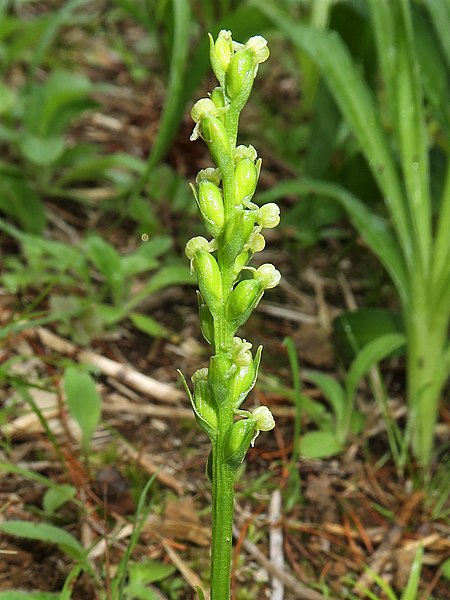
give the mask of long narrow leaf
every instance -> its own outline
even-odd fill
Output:
[[[424,550],[423,546],[419,546],[414,559],[410,572],[407,584],[405,588],[401,597],[401,600],[417,600],[418,595],[418,591],[420,580],[420,576],[422,565],[423,560]]]
[[[397,27],[396,43],[397,53],[397,130],[400,154],[413,232],[412,243],[416,254],[414,268],[415,273],[422,269],[422,276],[428,272],[431,241],[431,204],[429,190],[428,144],[424,114],[421,84],[419,76],[419,68],[414,45],[410,3],[408,0],[401,0],[393,3],[388,0],[379,0],[392,7],[391,16]],[[391,48],[382,48],[382,52],[391,52]]]
[[[427,7],[439,40],[446,57],[448,67],[450,70],[450,37],[449,33],[450,13],[450,2],[447,0],[425,0],[425,4]]]
[[[395,165],[395,161],[381,126],[376,107],[369,89],[351,58],[349,51],[335,32],[323,32],[298,24],[273,6],[252,0],[251,4],[267,15],[298,49],[308,54],[318,65],[339,107],[358,140],[375,178],[385,197],[385,202],[394,222],[405,258],[410,263],[413,259],[410,221],[405,205],[403,192]]]
[[[14,536],[36,540],[57,545],[63,551],[70,556],[79,560],[85,561],[85,551],[76,538],[63,529],[46,523],[34,523],[26,521],[13,520],[11,521],[6,521],[0,524],[0,531]]]
[[[259,197],[265,201],[274,200],[286,194],[315,194],[328,197],[340,203],[346,210],[353,224],[363,239],[380,260],[390,275],[397,289],[404,306],[408,305],[409,288],[405,264],[395,240],[389,231],[386,221],[373,213],[357,198],[343,188],[335,184],[326,182],[312,180],[304,178],[284,181]]]

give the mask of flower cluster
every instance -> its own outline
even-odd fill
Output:
[[[186,254],[198,280],[198,301],[201,329],[205,338],[213,347],[215,352],[207,369],[201,369],[193,374],[194,395],[190,395],[197,421],[210,437],[214,447],[219,435],[226,433],[220,450],[227,464],[237,465],[243,459],[248,448],[260,431],[269,431],[275,424],[268,407],[261,407],[252,413],[240,410],[241,405],[255,384],[262,350],[262,346],[252,355],[250,343],[236,336],[236,332],[247,320],[259,302],[265,290],[275,287],[282,276],[272,264],[264,264],[256,268],[249,264],[254,254],[263,250],[265,246],[264,230],[276,227],[280,220],[279,207],[273,203],[259,206],[253,202],[262,162],[253,146],[236,145],[240,113],[248,98],[260,63],[268,59],[269,53],[266,40],[260,36],[251,37],[245,45],[233,41],[230,31],[221,30],[216,41],[210,36],[210,61],[219,84],[207,97],[197,101],[191,111],[194,127],[190,140],[204,139],[216,166],[199,171],[192,190],[209,239],[199,236],[189,240],[186,246]],[[245,418],[235,421],[234,414]]]

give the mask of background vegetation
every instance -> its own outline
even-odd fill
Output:
[[[211,165],[201,144],[190,143],[192,103],[211,87],[207,34],[227,28],[238,41],[260,33],[268,39],[272,58],[261,66],[252,99],[243,116],[241,143],[256,145],[264,163],[256,202],[278,201],[282,207],[282,222],[261,260],[275,263],[284,276],[273,302],[264,302],[243,335],[265,346],[261,380],[254,393],[254,403],[269,404],[278,421],[275,433],[257,442],[238,480],[234,598],[274,598],[289,598],[446,598],[449,573],[449,419],[448,404],[450,288],[449,44],[450,4],[447,0],[285,0],[276,2],[187,0],[0,0],[0,419],[1,425],[0,598],[189,598],[208,571],[209,488],[203,472],[209,446],[193,420],[175,370],[191,372],[204,365],[205,352],[196,317],[195,296],[184,251],[185,240],[202,232],[189,186],[198,170]],[[268,564],[271,544],[281,530],[286,563]],[[277,517],[275,497],[282,489],[282,508]]]

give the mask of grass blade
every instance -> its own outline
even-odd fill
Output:
[[[360,200],[340,186],[331,183],[303,178],[284,181],[258,197],[267,201],[272,201],[286,194],[314,194],[328,197],[340,203],[348,213],[353,224],[365,242],[378,257],[390,275],[397,289],[404,306],[408,304],[409,292],[409,287],[406,270],[403,258],[394,239],[389,231],[385,220],[371,212]]]
[[[411,225],[409,216],[405,206],[403,193],[393,155],[389,147],[380,122],[377,109],[370,91],[353,61],[347,48],[335,32],[327,33],[298,24],[273,6],[266,4],[262,6],[256,0],[252,0],[252,4],[272,20],[282,33],[286,35],[296,48],[308,54],[318,65],[339,107],[357,139],[379,186],[384,195],[387,207],[392,217],[403,253],[408,262],[412,262],[413,257],[412,252]]]

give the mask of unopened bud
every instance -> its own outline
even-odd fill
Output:
[[[232,468],[237,469],[244,459],[255,433],[256,427],[256,423],[251,419],[242,419],[233,423],[233,424],[227,433],[224,442],[224,453],[223,458]]]
[[[193,264],[198,280],[200,291],[204,299],[213,314],[220,305],[222,294],[222,282],[220,270],[216,260],[210,253],[202,249],[195,251],[193,260]]]
[[[224,223],[224,207],[221,190],[214,184],[208,181],[203,181],[199,184],[198,193],[199,209],[209,232],[216,237],[220,232]]]
[[[235,199],[236,205],[240,205],[246,201],[251,199],[255,191],[258,179],[258,171],[254,162],[247,158],[245,158],[238,162],[235,169]]]
[[[230,62],[226,75],[226,90],[229,97],[233,99],[239,97],[241,104],[245,104],[253,85],[255,69],[255,63],[253,51],[244,49],[235,53]]]
[[[222,83],[233,53],[233,44],[231,31],[221,30],[218,35],[216,42],[209,33],[210,43],[210,59],[213,70],[220,83]]]
[[[247,279],[238,283],[229,296],[226,306],[226,317],[236,330],[245,323],[261,298],[264,290],[263,284],[257,279]]]
[[[221,179],[221,173],[219,169],[211,167],[207,168],[199,171],[196,177],[196,183],[199,184],[203,181],[209,181],[215,185],[219,186]]]

